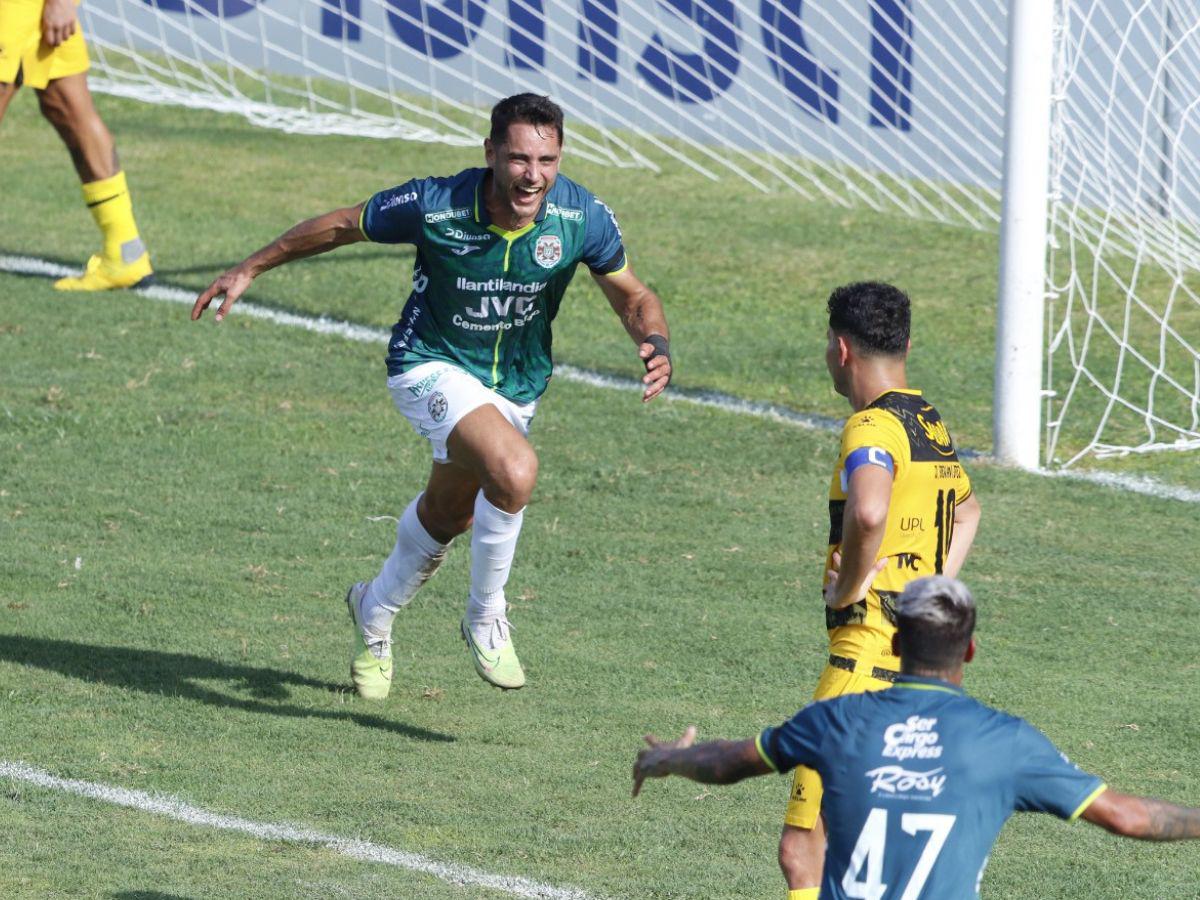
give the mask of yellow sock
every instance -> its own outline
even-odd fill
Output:
[[[788,891],[788,900],[818,900],[819,892],[819,887],[808,887],[810,888],[793,889]]]
[[[82,184],[83,198],[103,236],[103,256],[112,264],[127,265],[135,261],[146,252],[134,219],[131,200],[124,171],[120,171],[113,177]]]

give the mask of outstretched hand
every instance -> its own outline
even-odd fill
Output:
[[[672,376],[672,367],[670,355],[662,352],[651,343],[642,341],[638,349],[638,355],[645,362],[646,372],[641,381],[646,385],[642,399],[646,403],[664,391]]]
[[[823,595],[827,607],[834,609],[844,608],[848,603],[838,603],[838,589],[840,568],[842,559],[839,551],[834,551],[831,558],[831,568],[826,571]],[[865,597],[870,586],[878,574],[882,572],[889,562],[889,557],[884,557],[876,561],[852,598],[849,602],[851,603],[860,601]]]
[[[194,321],[200,319],[203,313],[217,297],[224,295],[224,299],[215,315],[215,321],[220,322],[230,311],[234,303],[239,299],[249,286],[254,276],[239,265],[223,273],[203,292],[198,297],[192,309],[190,318]]]
[[[660,741],[652,735],[646,735],[644,739],[650,748],[639,751],[633,767],[633,782],[632,796],[637,797],[646,778],[661,778],[671,774],[667,764],[674,751],[691,747],[696,738],[697,730],[695,726],[688,726],[681,738],[674,741]]]

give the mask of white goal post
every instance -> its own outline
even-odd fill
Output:
[[[658,169],[684,165],[713,180],[737,178],[762,191],[790,190],[815,200],[1000,233],[994,434],[997,457],[1027,467],[1068,466],[1087,458],[1200,446],[1200,0],[84,0],[81,13],[93,54],[92,88],[125,96],[239,114],[263,126],[310,134],[335,133],[476,145],[494,100],[524,89],[550,93],[572,117],[571,153],[602,164]]]

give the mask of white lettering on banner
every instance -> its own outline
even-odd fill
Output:
[[[917,716],[910,716],[906,721],[888,726],[883,735],[885,744],[882,756],[901,760],[912,759],[935,759],[942,755],[943,748],[938,745],[939,734],[933,730],[937,722],[937,718],[924,718]]]
[[[909,771],[900,766],[890,765],[874,769],[866,773],[866,777],[874,779],[870,788],[872,793],[882,792],[892,794],[906,794],[913,791],[930,793],[934,798],[941,794],[947,779],[941,767],[925,772]]]

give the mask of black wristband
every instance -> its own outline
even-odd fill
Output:
[[[645,361],[648,367],[650,361],[659,356],[665,356],[670,360],[669,343],[667,338],[658,334],[651,334],[643,339],[643,343],[648,343],[654,348],[654,352]]]
[[[666,357],[670,368],[671,362],[668,339],[660,334],[652,334],[647,336],[643,339],[643,343],[649,343],[654,349],[653,353],[643,361],[648,372],[649,370],[651,361],[657,357]],[[669,368],[667,379],[667,384],[669,385],[672,373]]]

